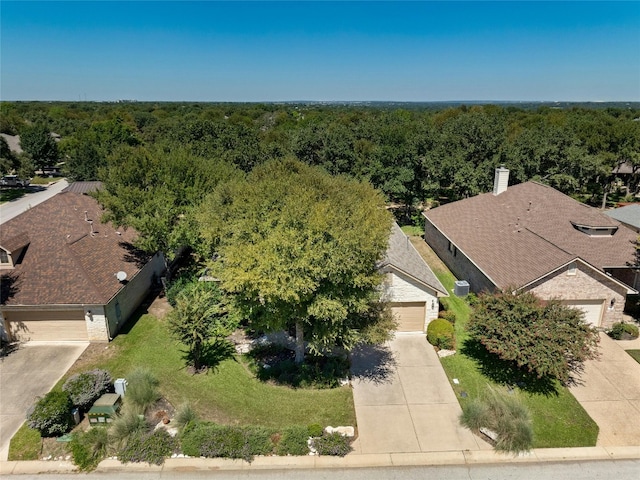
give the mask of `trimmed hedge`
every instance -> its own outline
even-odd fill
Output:
[[[224,426],[206,422],[200,423],[190,423],[184,429],[181,437],[183,454],[191,456],[213,458],[219,457],[226,458],[239,458],[251,462],[255,455],[264,455],[272,453],[274,447],[271,438],[274,432],[263,427],[251,426]]]
[[[639,337],[639,330],[637,326],[633,324],[629,323],[621,323],[615,323],[612,328],[607,334],[612,338],[618,340],[624,339],[625,337],[629,337],[634,339]]]
[[[164,429],[158,429],[149,433],[141,431],[135,433],[131,435],[125,446],[118,454],[118,459],[125,464],[130,462],[139,463],[145,462],[152,464],[160,465],[164,463],[165,458],[169,457],[173,453],[177,451],[178,444],[177,440],[173,437]]]
[[[450,310],[443,310],[439,312],[438,317],[448,321],[453,325],[456,321],[456,314],[454,311]]]
[[[427,339],[429,343],[441,349],[451,350],[455,349],[455,343],[454,328],[451,322],[440,318],[430,322],[427,329]]]
[[[312,445],[319,455],[326,455],[343,457],[352,451],[353,449],[351,445],[351,439],[336,432],[337,433],[325,434],[320,437],[312,438]]]
[[[276,447],[276,451],[277,455],[306,455],[310,452],[307,443],[309,436],[309,427],[295,425],[287,427],[283,430],[279,441]]]

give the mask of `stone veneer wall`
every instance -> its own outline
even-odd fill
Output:
[[[94,306],[85,306],[84,311],[86,327],[89,341],[94,342],[107,342],[110,340],[108,330],[107,332],[106,318],[104,306],[100,305],[96,305]]]
[[[569,275],[566,267],[559,270],[543,278],[525,289],[534,293],[545,300],[555,298],[563,300],[603,300],[604,304],[600,327],[604,329],[610,329],[613,323],[621,322],[626,296],[626,290],[605,275],[598,272],[580,262],[576,262],[577,267],[575,275]],[[614,305],[611,309],[611,300],[614,300]]]

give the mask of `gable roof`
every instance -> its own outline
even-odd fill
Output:
[[[640,203],[636,203],[622,207],[611,210],[605,212],[605,214],[614,219],[638,229],[640,229]]]
[[[552,188],[536,182],[528,182],[510,187],[498,196],[488,193],[449,204],[424,212],[425,217],[441,231],[464,254],[475,263],[496,286],[500,288],[523,286],[578,258],[602,271],[606,267],[628,267],[634,260],[635,242],[637,234],[596,209],[580,203]],[[578,225],[617,229],[612,236],[590,236],[576,229]]]
[[[133,277],[149,257],[141,255],[130,245],[136,234],[133,230],[117,232],[113,226],[99,221],[103,212],[96,200],[86,195],[68,192],[60,193],[3,224],[0,233],[0,246],[8,251],[16,245],[28,243],[21,262],[13,269],[1,271],[4,281],[9,281],[7,275],[12,277],[15,290],[10,298],[6,299],[4,305],[51,305],[106,304],[123,287],[114,275],[119,271],[125,271],[129,278]]]
[[[389,244],[384,258],[378,267],[382,270],[389,267],[398,271],[437,291],[444,296],[448,296],[448,292],[438,279],[412,244],[409,239],[402,231],[398,225],[394,221],[389,239]]]

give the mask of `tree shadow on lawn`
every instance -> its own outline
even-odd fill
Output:
[[[351,352],[351,373],[353,378],[365,381],[370,381],[376,384],[380,384],[387,383],[390,379],[397,363],[389,347],[384,343],[379,345],[363,345],[358,347]]]
[[[486,377],[496,383],[510,387],[516,386],[522,390],[531,393],[541,394],[547,396],[557,396],[559,393],[556,387],[557,384],[554,378],[547,377],[539,378],[535,375],[527,372],[517,366],[515,362],[501,360],[498,356],[487,351],[485,347],[476,339],[470,338],[465,341],[459,352],[476,361],[479,367],[480,372]]]
[[[201,368],[197,370],[193,367],[194,363],[194,359],[193,352],[186,350],[180,350],[183,359],[186,363],[188,372],[192,374],[213,372],[214,374],[223,361],[233,357],[235,353],[235,348],[232,343],[225,339],[219,339],[212,342],[207,343],[202,350],[200,360]]]

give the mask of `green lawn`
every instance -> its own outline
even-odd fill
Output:
[[[22,188],[2,188],[0,191],[0,204],[5,203],[23,196],[30,190]]]
[[[355,425],[355,414],[350,387],[331,389],[296,389],[259,382],[254,376],[240,356],[222,361],[216,369],[207,373],[192,375],[185,368],[179,345],[169,336],[163,322],[150,315],[145,314],[139,317],[130,331],[118,335],[105,351],[105,356],[81,367],[84,371],[94,368],[103,368],[109,371],[114,379],[124,376],[139,365],[148,368],[159,378],[161,393],[175,406],[188,401],[192,403],[202,418],[226,424],[255,424],[278,428],[292,424]]]
[[[524,389],[516,388],[532,416],[534,432],[534,448],[594,446],[598,436],[598,427],[566,387],[562,386],[558,381],[550,384],[544,384],[539,389],[535,383]],[[496,383],[484,374],[487,364],[480,361],[478,355],[473,355],[472,343],[465,328],[471,313],[471,308],[465,299],[455,296],[451,293],[456,279],[425,244],[423,240],[412,238],[413,243],[429,264],[438,278],[450,293],[450,297],[441,299],[446,308],[456,312],[456,321],[455,328],[458,352],[454,355],[440,360],[462,406],[472,398],[479,396],[487,387]],[[459,384],[452,383],[454,378],[458,379]],[[462,392],[466,392],[466,399],[461,396]]]
[[[640,363],[640,350],[626,350],[627,353],[639,363]]]

